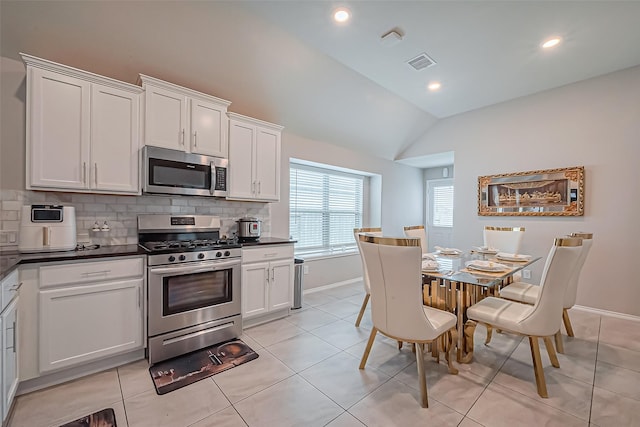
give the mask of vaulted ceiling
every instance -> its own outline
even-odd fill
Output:
[[[1,1],[1,56],[17,59],[20,51],[135,84],[139,72],[233,101],[230,110],[283,125],[290,132],[393,160],[429,129],[438,119],[640,64],[640,24],[640,1],[499,1],[348,1],[339,3],[353,12],[348,25],[335,25],[330,16],[337,3],[325,1],[125,1]],[[426,52],[437,64],[417,72],[405,62]],[[562,44],[550,51],[541,51],[540,42],[553,34],[562,37]],[[402,37],[393,44],[382,43],[381,36],[394,28]],[[435,79],[443,84],[438,92],[429,92],[425,86]]]

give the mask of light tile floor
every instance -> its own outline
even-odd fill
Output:
[[[241,338],[260,354],[258,359],[162,396],[156,394],[144,360],[64,384],[18,397],[9,425],[15,427],[57,426],[106,407],[115,408],[118,427],[295,426],[397,426],[420,425],[457,426],[640,426],[640,323],[573,310],[570,314],[577,337],[565,339],[565,354],[560,356],[561,369],[553,368],[543,350],[544,369],[550,398],[542,399],[537,395],[527,340],[507,334],[495,334],[489,346],[483,346],[485,329],[477,327],[474,363],[459,365],[459,376],[449,375],[444,361],[437,365],[430,356],[426,365],[430,408],[420,408],[415,356],[407,346],[399,351],[394,341],[378,335],[365,370],[358,370],[358,364],[371,328],[369,311],[358,329],[354,324],[363,296],[362,284],[355,284],[305,295],[303,308],[287,318],[247,329]]]

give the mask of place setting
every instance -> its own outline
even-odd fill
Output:
[[[464,253],[460,249],[454,248],[445,248],[438,246],[433,247],[436,249],[436,254],[440,255],[453,256],[458,256]]]
[[[466,263],[466,268],[461,271],[470,273],[475,274],[479,273],[484,274],[488,273],[501,275],[506,272],[511,270],[511,267],[497,262],[484,260],[473,260]]]
[[[501,261],[518,262],[527,262],[531,260],[531,255],[528,255],[513,253],[498,252],[495,256],[496,259]]]

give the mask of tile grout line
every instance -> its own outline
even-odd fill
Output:
[[[122,383],[120,375],[120,371],[118,367],[116,367],[116,372],[118,380],[118,384],[120,389],[120,394],[122,398],[122,402],[125,418],[126,425],[129,426],[129,422],[126,407],[124,396],[122,388]]]
[[[598,361],[598,356],[600,344],[600,337],[602,321],[602,316],[600,316],[599,319],[598,333],[598,337],[596,351],[596,358],[593,375],[593,382],[591,390],[591,399],[589,407],[589,414],[588,421],[591,425],[591,421],[593,406],[593,402],[595,390],[595,386],[596,376]]]

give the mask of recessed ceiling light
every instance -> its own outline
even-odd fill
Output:
[[[334,10],[333,16],[334,20],[338,23],[343,23],[347,22],[350,18],[351,14],[348,8],[341,8]]]
[[[431,91],[436,91],[440,89],[441,87],[441,83],[439,82],[432,82],[428,84],[428,89]]]
[[[556,46],[561,42],[561,38],[559,37],[553,37],[543,42],[541,46],[546,49],[551,48]]]

